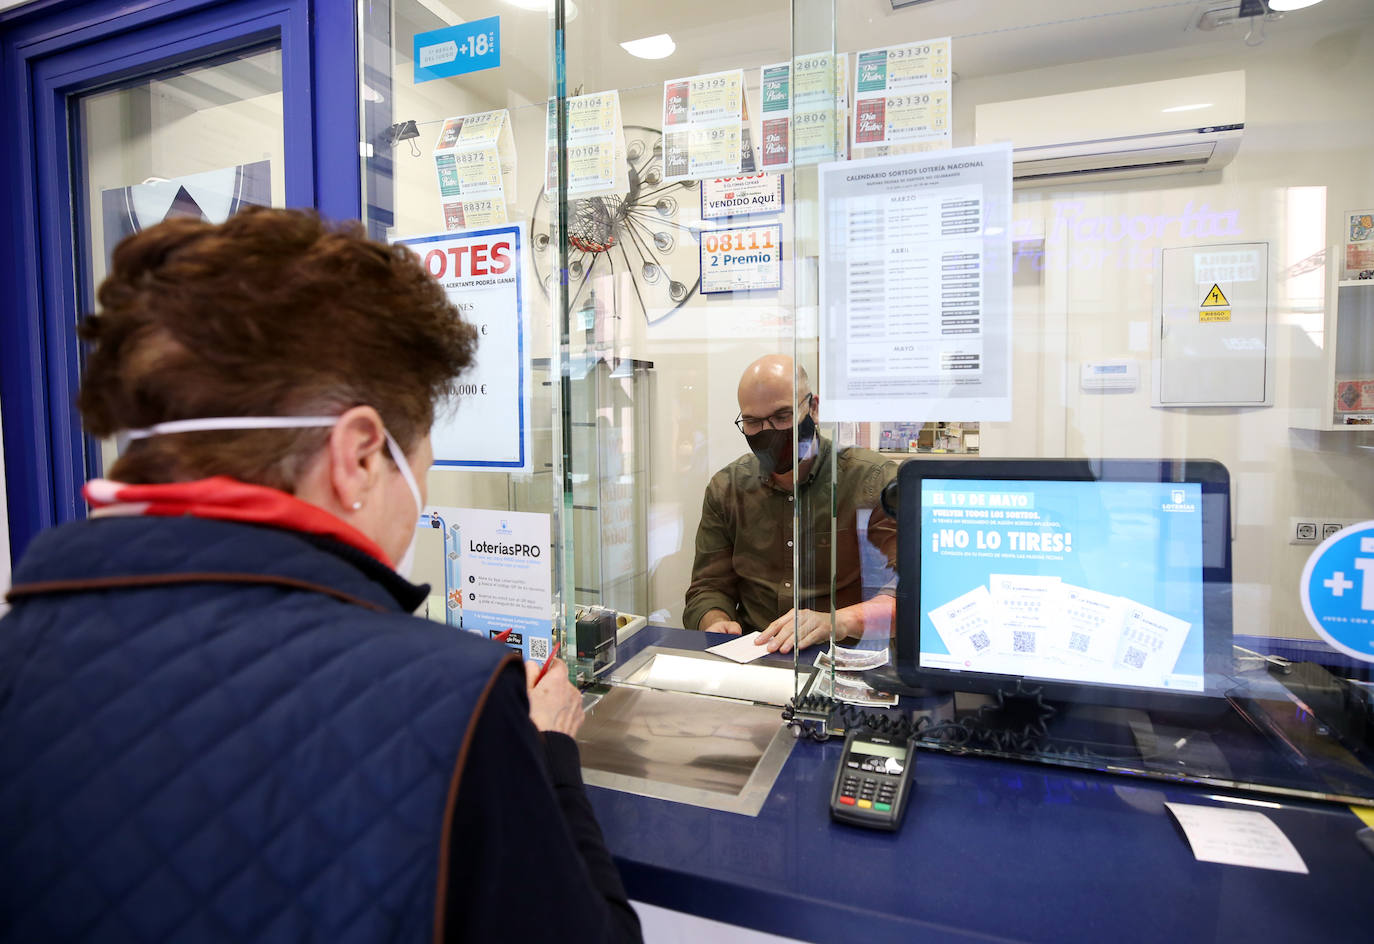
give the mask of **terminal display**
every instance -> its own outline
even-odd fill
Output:
[[[1224,486],[1199,474],[1178,481],[1154,473],[1162,464],[1106,465],[1094,476],[1088,463],[1028,462],[1039,475],[1015,478],[1015,463],[995,462],[1004,474],[942,476],[939,468],[925,472],[916,483],[902,482],[902,621],[909,655],[927,678],[933,673],[995,679],[1020,678],[1175,693],[1202,693],[1208,689],[1208,652],[1217,650],[1229,588],[1229,555],[1226,551]],[[1224,472],[1216,463],[1193,464],[1195,469]],[[1054,475],[1075,468],[1084,475]]]
[[[923,531],[927,536],[922,571],[921,661],[923,665],[1024,676],[1193,690],[1203,689],[1201,489],[1197,483],[974,481],[927,479],[921,493]]]

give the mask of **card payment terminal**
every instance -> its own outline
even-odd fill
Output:
[[[893,831],[900,826],[912,780],[915,757],[914,739],[904,741],[856,728],[848,733],[832,790],[830,809],[832,819],[854,825]]]

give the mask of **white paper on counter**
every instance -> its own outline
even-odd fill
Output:
[[[1273,821],[1263,813],[1168,802],[1166,806],[1181,825],[1197,860],[1307,874],[1308,869],[1294,846]]]
[[[728,642],[710,647],[705,651],[719,655],[739,663],[749,663],[769,653],[769,649],[764,645],[754,645],[754,640],[761,634],[756,631],[741,636]]]

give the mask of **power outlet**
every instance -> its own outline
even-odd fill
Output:
[[[1295,545],[1317,545],[1320,541],[1320,521],[1314,517],[1294,517],[1290,519],[1289,536],[1289,543]]]
[[[1322,541],[1344,529],[1363,522],[1369,520],[1368,516],[1361,518],[1339,518],[1323,516],[1319,528],[1319,533]]]
[[[1290,517],[1288,544],[1296,545],[1316,545],[1349,526],[1359,523],[1364,519],[1354,518],[1341,518],[1330,516],[1315,516]]]

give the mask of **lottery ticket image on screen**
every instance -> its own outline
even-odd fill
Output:
[[[1202,486],[1193,482],[989,480],[927,478],[921,482],[920,665],[930,668],[1177,691],[1204,690]]]

